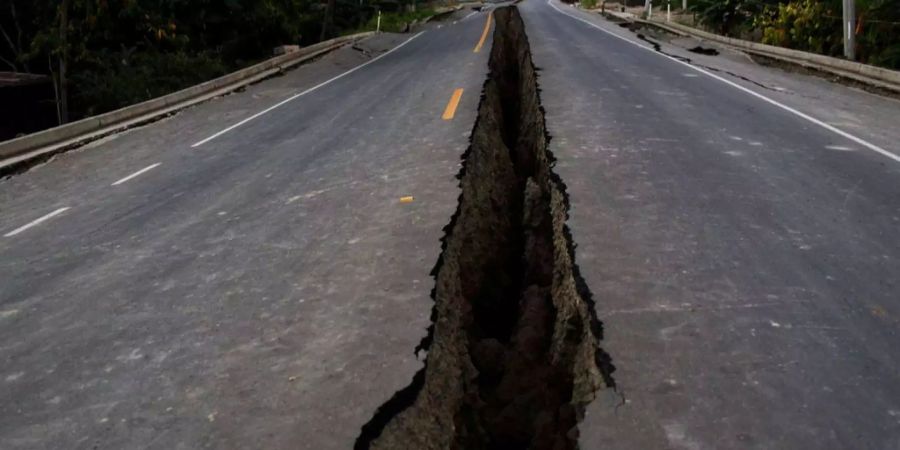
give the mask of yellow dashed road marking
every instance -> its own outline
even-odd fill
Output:
[[[445,120],[449,120],[453,119],[454,115],[459,103],[463,90],[462,88],[457,88],[453,93],[444,111],[442,118]]]
[[[492,18],[492,12],[489,12],[486,21],[484,29],[480,39],[474,49],[473,52],[477,53],[481,50],[485,42],[489,32],[491,26]]]

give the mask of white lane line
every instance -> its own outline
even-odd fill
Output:
[[[130,180],[161,165],[161,163],[155,163],[125,177],[111,184],[111,186],[115,186],[121,184]]]
[[[63,207],[54,211],[31,222],[16,229],[5,234],[4,237],[11,237],[16,235],[26,230],[50,219],[70,209],[70,207]]]
[[[567,13],[557,8],[550,0],[546,0],[549,6],[559,13],[584,23],[609,35],[627,42],[652,53],[688,67],[698,72],[727,84],[746,93],[830,131],[891,159],[900,163],[900,155],[895,154],[863,139],[853,135],[791,107],[786,105],[703,69],[656,51],[652,48],[609,31],[589,21]]]
[[[414,35],[397,46],[382,54],[370,60],[319,84],[292,96],[268,108],[245,119],[218,132],[190,146],[193,148],[200,146],[263,115],[287,103],[307,94],[373,63],[399,49],[425,32],[423,31]]]
[[[460,21],[464,21],[474,15],[478,13],[480,11],[474,11],[472,12],[461,19],[460,20]]]

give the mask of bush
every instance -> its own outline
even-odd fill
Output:
[[[754,25],[761,30],[763,43],[834,56],[843,55],[843,35],[841,15],[841,4],[835,0],[824,1],[808,0],[793,0],[793,1],[768,8],[754,21]],[[900,68],[900,0],[872,0],[859,3],[858,20],[855,28],[857,59],[861,62],[891,68]]]
[[[149,51],[132,53],[124,50],[113,52],[102,52],[73,71],[71,82],[73,88],[72,111],[79,116],[88,116],[116,109],[163,95],[212,79],[227,73],[230,68],[216,55],[207,53],[191,54],[182,51],[172,52]]]
[[[699,22],[704,25],[723,35],[737,35],[742,30],[750,27],[756,14],[763,10],[765,3],[760,0],[691,0],[688,9],[696,14]]]
[[[867,63],[900,70],[900,0],[870,0],[863,3],[858,14],[857,35],[857,56],[859,60]]]
[[[381,31],[398,33],[408,31],[404,28],[410,23],[416,20],[422,20],[435,14],[434,9],[420,9],[414,12],[383,12],[381,18]],[[373,17],[372,16],[361,29],[352,32],[367,31],[372,31],[376,30],[377,22],[377,12]]]
[[[831,9],[824,3],[813,0],[800,0],[769,8],[756,19],[755,26],[761,29],[763,34],[762,39],[763,43],[831,55],[840,54],[842,50],[842,35],[841,22],[830,19],[836,14],[840,16],[840,11],[835,11]]]

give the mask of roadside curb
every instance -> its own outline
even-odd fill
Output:
[[[373,36],[375,32],[366,32],[336,38],[305,47],[296,52],[281,55],[212,80],[160,97],[95,116],[0,143],[0,170],[54,154],[124,130],[141,124],[150,122],[185,108],[228,93],[276,74],[363,38]]]
[[[681,36],[692,37],[721,44],[746,53],[800,66],[809,69],[830,74],[894,92],[900,94],[900,72],[875,66],[849,61],[843,59],[749,41],[732,38],[707,32],[691,27],[671,22],[665,23],[637,18],[633,18],[607,12],[603,15],[610,19],[620,21],[627,21],[660,29],[667,32]]]

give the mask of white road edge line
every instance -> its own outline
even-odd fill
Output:
[[[822,121],[793,108],[719,76],[680,60],[658,52],[652,48],[618,35],[582,18],[567,13],[557,8],[551,0],[547,0],[547,4],[556,11],[561,14],[582,22],[609,35],[665,58],[688,67],[698,72],[727,84],[801,118],[872,150],[895,161],[900,162],[900,156],[884,149],[863,139],[848,133]]]
[[[402,43],[382,54],[370,60],[332,78],[288,98],[270,107],[220,131],[190,146],[193,148],[200,146],[263,115],[287,103],[307,94],[373,63],[399,49],[425,32],[425,30],[414,35]]]
[[[54,211],[31,222],[16,229],[5,234],[4,237],[11,237],[16,235],[30,228],[48,220],[70,209],[70,207],[63,207]]]
[[[137,171],[111,184],[111,186],[115,186],[121,184],[130,180],[161,165],[161,163],[156,163],[151,165]]]

